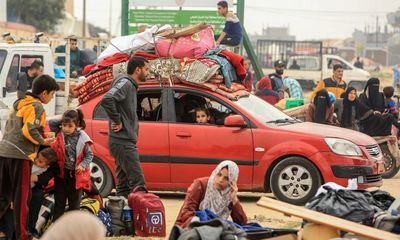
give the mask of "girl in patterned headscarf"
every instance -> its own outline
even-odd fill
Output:
[[[195,211],[208,209],[215,213],[222,218],[227,219],[230,215],[233,221],[240,224],[244,224],[247,223],[247,218],[238,199],[237,194],[238,189],[236,184],[239,174],[239,169],[235,162],[227,160],[222,162],[215,168],[210,177],[207,177],[196,179],[192,185],[188,189],[184,203],[181,209],[175,224],[184,228],[186,228],[190,223],[195,215]]]

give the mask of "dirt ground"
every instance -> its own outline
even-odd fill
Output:
[[[275,228],[299,228],[301,223],[301,219],[284,216],[283,214],[257,206],[256,203],[261,196],[272,196],[272,194],[252,193],[245,192],[240,194],[240,200],[247,215],[250,221],[257,221],[263,226]],[[174,223],[184,199],[184,193],[156,193],[161,196],[166,210],[166,221],[168,234]],[[392,179],[384,179],[384,184],[380,189],[387,191],[396,198],[400,197],[400,190],[398,186],[400,186],[400,173]],[[115,237],[110,237],[109,240],[122,240],[145,239],[152,239],[150,238]],[[373,187],[369,190],[375,190]]]

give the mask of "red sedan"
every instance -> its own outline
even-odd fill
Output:
[[[140,121],[139,139],[138,144],[142,165],[148,188],[155,190],[185,190],[195,178],[208,176],[218,163],[227,159],[235,161],[239,165],[240,173],[238,185],[240,190],[273,192],[278,199],[295,204],[303,204],[314,196],[319,186],[326,182],[335,182],[342,185],[347,185],[347,178],[357,178],[359,186],[363,188],[382,185],[381,174],[384,168],[380,148],[372,138],[361,133],[345,129],[311,123],[303,123],[290,117],[253,95],[232,101],[214,92],[188,85],[175,85],[171,88],[153,84],[140,85],[138,96],[138,114]],[[80,106],[85,115],[87,126],[86,130],[94,142],[93,149],[95,157],[92,167],[92,176],[97,179],[96,183],[103,195],[107,195],[115,185],[114,160],[109,154],[108,143],[108,126],[107,115],[99,103],[102,95]],[[212,115],[212,124],[195,124],[193,108],[204,107],[209,109]]]

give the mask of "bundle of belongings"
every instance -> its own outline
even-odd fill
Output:
[[[327,183],[318,190],[317,195],[306,204],[306,208],[341,218],[389,232],[400,234],[400,216],[399,212],[400,208],[400,200],[396,200],[387,192],[380,190],[369,191],[363,190],[358,190],[353,187],[349,187],[345,188],[334,183]]]
[[[189,225],[187,229],[183,229],[178,226],[174,226],[169,236],[169,240],[193,240],[197,239],[202,240],[237,239],[266,239],[289,234],[297,234],[297,230],[293,229],[277,229],[264,227],[257,223],[252,223],[241,225],[231,221],[222,219],[216,214],[208,209],[196,211],[196,216],[199,221],[194,221]]]
[[[213,33],[212,27],[206,24],[202,23],[197,25],[191,26],[181,29],[174,29],[166,27],[163,31],[157,31],[157,27],[146,30],[146,32],[118,38],[112,40],[110,45],[100,56],[97,64],[86,66],[83,72],[87,77],[74,88],[75,95],[82,104],[108,91],[114,77],[127,71],[127,63],[129,59],[135,56],[141,56],[145,58],[149,61],[151,74],[149,82],[154,82],[174,84],[179,83],[188,84],[205,88],[209,90],[214,91],[232,100],[249,95],[242,83],[246,75],[246,71],[243,65],[244,60],[243,57],[227,50],[216,48]]]

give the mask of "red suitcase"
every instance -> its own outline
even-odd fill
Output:
[[[148,192],[147,188],[143,186],[138,186],[129,194],[128,199],[128,203],[129,207],[133,209],[133,225],[136,236],[145,237],[165,237],[166,235],[165,210],[162,202],[160,198],[154,194]]]

